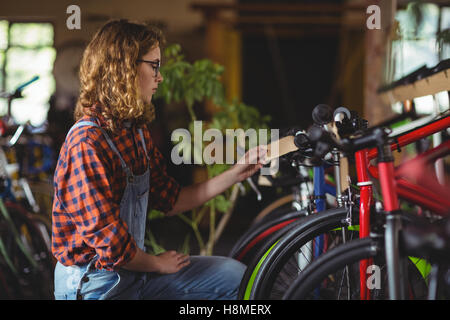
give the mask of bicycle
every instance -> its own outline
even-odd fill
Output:
[[[325,223],[331,223],[330,226],[336,227],[340,226],[340,221],[345,219],[347,215],[347,210],[338,209],[325,212],[325,193],[330,191],[325,189],[323,166],[314,166],[314,196],[309,196],[310,206],[309,215],[316,211],[313,215],[300,219],[291,224],[281,232],[275,233],[272,237],[267,240],[251,262],[242,281],[239,296],[241,298],[247,299],[251,297],[251,293],[254,286],[255,276],[259,270],[262,262],[284,234],[288,234],[293,230],[315,230],[316,226]],[[319,256],[326,247],[326,239],[319,233],[310,238],[299,256],[298,263],[302,265],[308,264],[312,256]],[[337,202],[342,202],[342,189],[347,188],[347,183],[342,184],[339,179],[341,160],[335,153],[333,161],[330,165],[333,167],[336,179],[335,187],[333,188],[332,192]],[[313,112],[313,116],[314,122],[318,125],[324,125],[331,121],[330,112],[331,108],[325,105],[318,105]],[[301,143],[297,142],[302,152],[311,147],[306,148]],[[302,140],[310,142],[308,138],[303,137]],[[309,151],[307,157],[311,156]],[[317,239],[313,238],[318,235]]]
[[[287,159],[299,174],[295,178],[289,177],[284,177],[275,179],[271,178],[271,187],[298,185],[295,189],[294,196],[297,200],[288,207],[277,208],[272,211],[267,211],[266,215],[258,219],[238,240],[230,252],[229,256],[246,264],[252,259],[259,248],[264,245],[264,241],[274,233],[280,230],[288,231],[290,227],[290,224],[297,220],[307,216],[311,214],[314,206],[325,205],[325,199],[318,199],[314,205],[311,197],[314,187],[319,188],[321,196],[329,195],[334,199],[336,196],[336,188],[329,180],[325,174],[324,169],[315,168],[311,178],[308,172],[308,168],[304,163],[303,159],[310,149],[309,142],[303,131],[294,131],[296,134],[294,142],[301,151],[298,155],[294,154]],[[320,184],[313,185],[311,181],[321,181]]]
[[[254,281],[250,284],[243,282],[242,289],[245,284],[246,294],[241,290],[240,298],[261,299],[268,299],[278,276],[282,274],[281,269],[288,265],[289,260],[294,261],[293,257],[307,241],[311,241],[314,231],[297,226],[293,228],[284,237],[274,236],[269,242],[256,256],[257,258],[249,264],[248,272],[253,274]],[[367,181],[367,176],[364,165],[359,167],[359,183],[361,195],[360,202],[360,214],[364,219],[361,225],[362,230],[356,229],[361,232],[362,237],[366,236],[369,224],[370,202],[368,197],[371,193],[372,186]],[[341,217],[336,216],[336,220],[334,226],[332,221],[323,222],[322,229],[316,231],[315,235],[328,232],[334,228],[344,228],[346,224],[339,225],[339,219],[345,219],[345,208]],[[401,146],[411,141],[411,135],[407,135],[400,142]],[[359,164],[365,164],[367,158],[361,158],[364,154],[359,152]],[[424,202],[423,196],[421,204],[430,204],[429,200]],[[298,267],[295,262],[292,266],[299,272]],[[399,147],[395,143],[392,148]],[[417,139],[426,135],[421,134]],[[403,195],[409,196],[411,194],[404,193]],[[281,290],[286,290],[286,285]],[[371,152],[371,158],[375,154]],[[318,217],[316,221],[320,221],[320,217]],[[314,227],[314,222],[310,224]],[[354,221],[351,225],[355,225]],[[365,280],[362,277],[361,281]]]
[[[246,264],[252,259],[255,253],[264,243],[265,239],[280,230],[289,230],[290,224],[304,217],[308,216],[312,212],[311,199],[312,188],[307,186],[306,191],[307,193],[303,195],[302,205],[296,208],[286,207],[278,208],[270,212],[263,218],[259,221],[251,226],[238,240],[230,252],[229,256]],[[327,184],[326,190],[327,194],[335,197],[336,193],[335,189],[331,185]],[[307,180],[299,180],[301,184],[309,184],[309,179]],[[315,173],[317,181],[317,175],[324,175],[323,171]]]
[[[46,215],[41,214],[34,197],[27,179],[23,176],[22,172],[24,167],[17,163],[10,163],[11,153],[7,155],[6,151],[10,152],[23,138],[23,134],[34,135],[40,128],[35,128],[28,124],[16,125],[10,115],[11,101],[16,98],[20,98],[22,89],[39,78],[36,77],[17,88],[12,94],[2,93],[1,96],[8,99],[8,113],[0,122],[1,131],[0,164],[0,228],[1,232],[0,241],[0,285],[4,290],[4,299],[51,299],[53,295],[53,277],[52,273],[55,262],[51,252],[50,225]]]
[[[432,226],[428,219],[420,219],[410,216],[406,219],[406,215],[399,210],[399,204],[397,194],[421,205],[428,206],[443,217],[450,206],[445,198],[434,196],[435,201],[439,199],[445,206],[437,206],[426,199],[427,194],[416,194],[412,197],[407,187],[412,186],[407,183],[400,183],[396,189],[394,184],[395,176],[393,166],[393,160],[389,152],[398,146],[402,146],[419,138],[449,127],[450,121],[449,114],[423,127],[402,136],[389,146],[386,142],[393,139],[385,130],[378,128],[368,134],[342,142],[332,141],[333,147],[338,147],[347,152],[359,151],[371,146],[377,145],[376,152],[373,148],[369,153],[369,157],[378,154],[378,169],[384,201],[384,215],[378,210],[370,229],[374,234],[359,240],[355,240],[329,251],[320,257],[301,273],[283,297],[286,299],[321,298],[330,298],[336,293],[339,298],[342,291],[347,292],[347,298],[355,298],[357,293],[363,298],[380,298],[401,299],[405,298],[405,278],[408,274],[420,283],[419,296],[412,295],[415,287],[410,282],[408,287],[410,297],[423,298],[427,290],[424,275],[420,275],[408,257],[422,250],[411,250],[411,246],[400,247],[400,239],[404,240],[404,236],[399,233],[401,226],[405,225],[413,228],[421,225]],[[383,274],[388,281],[374,291],[369,295],[367,284],[367,268],[358,269],[362,266],[361,261],[366,262],[365,266],[371,266],[372,260],[379,266],[387,266],[382,268]],[[448,154],[450,149],[448,142],[418,157],[415,161],[432,161],[441,156]],[[334,272],[340,268],[345,268],[349,281],[338,288],[332,287],[338,283],[336,274],[343,275],[344,271]],[[422,254],[421,256],[445,266],[445,259],[439,258],[431,249],[431,254]],[[405,272],[405,265],[409,265],[409,269]],[[436,292],[428,296],[437,297]],[[440,251],[448,253],[448,249],[444,249]],[[419,190],[420,186],[416,186],[415,191]],[[405,163],[403,169],[410,164]],[[325,138],[330,143],[329,136]],[[405,231],[405,235],[411,234]]]

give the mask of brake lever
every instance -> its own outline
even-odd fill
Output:
[[[262,200],[262,196],[259,190],[256,186],[251,178],[252,177],[250,177],[246,179],[250,186],[254,191],[257,195],[257,200],[260,201]]]
[[[13,136],[8,142],[8,147],[11,147],[15,145],[23,132],[26,126],[25,124],[21,124],[17,129]]]

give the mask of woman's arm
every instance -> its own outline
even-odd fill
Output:
[[[243,180],[251,176],[264,165],[265,158],[267,150],[265,146],[261,146],[250,150],[231,168],[225,172],[204,182],[182,188],[173,209],[166,214],[171,215],[175,215],[182,212],[190,210],[204,203],[227,189],[234,184]],[[136,254],[123,268],[128,270],[140,272],[156,272],[166,274],[173,273],[190,264],[189,256],[175,251],[168,251],[156,256],[145,253],[142,249],[137,248]]]
[[[206,181],[182,188],[175,203],[173,208],[166,214],[170,216],[178,214],[183,212],[188,211],[201,205],[219,194],[223,192],[236,183],[246,179],[251,176],[264,165],[265,158],[267,150],[266,146],[259,146],[250,150],[231,168],[221,174]]]

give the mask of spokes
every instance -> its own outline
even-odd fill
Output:
[[[318,241],[318,236],[305,244],[294,254],[293,254],[285,264],[275,280],[273,287],[270,293],[270,299],[281,299],[287,289],[302,271],[309,266],[314,259],[319,258],[315,252],[315,249],[319,246]],[[323,246],[323,249],[320,253],[320,255],[329,250],[341,244],[342,244],[342,232],[340,228],[338,229],[324,234],[325,242]],[[350,273],[348,272],[338,277],[332,278],[332,282],[336,281],[336,279],[343,279],[337,281],[343,281],[345,285],[335,286],[345,288],[347,297],[351,297],[350,282]],[[357,233],[353,232],[347,232],[347,242],[357,237]]]

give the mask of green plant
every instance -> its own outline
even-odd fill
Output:
[[[224,67],[215,63],[208,59],[203,59],[190,63],[186,61],[184,56],[181,52],[181,46],[177,44],[173,44],[168,46],[164,51],[165,63],[161,68],[161,72],[164,76],[164,80],[160,85],[158,90],[156,96],[164,99],[166,103],[177,102],[184,101],[193,121],[197,119],[195,114],[193,108],[195,102],[201,102],[205,99],[212,99],[213,103],[221,106],[224,102],[224,89],[219,77],[224,72]]]
[[[441,53],[445,45],[449,45],[450,43],[450,27],[449,29],[445,29],[438,32],[436,39],[437,44],[439,53],[440,51]]]
[[[224,71],[224,67],[207,59],[198,60],[191,63],[186,61],[179,45],[174,44],[167,47],[164,51],[165,64],[160,68],[164,79],[159,88],[155,98],[161,98],[168,104],[173,102],[182,103],[187,107],[190,117],[189,129],[192,135],[194,121],[199,120],[194,110],[194,104],[210,101],[216,106],[217,110],[201,129],[205,130],[215,128],[225,134],[227,129],[268,129],[269,116],[261,116],[258,110],[234,99],[230,102],[226,102],[224,86],[221,82],[221,76]],[[200,249],[200,255],[211,255],[214,247],[230,217],[239,194],[239,189],[237,185],[212,199],[200,207],[189,212],[178,215],[192,230]],[[205,168],[209,179],[227,170],[230,166],[226,164],[217,164],[207,165],[200,165]],[[149,229],[146,242],[155,254],[164,250],[156,241]],[[200,224],[207,216],[209,223],[209,230],[207,240],[203,238],[199,228]],[[186,234],[181,251],[187,252],[189,247],[190,234]],[[149,219],[161,218],[163,214],[153,211],[149,212]]]

